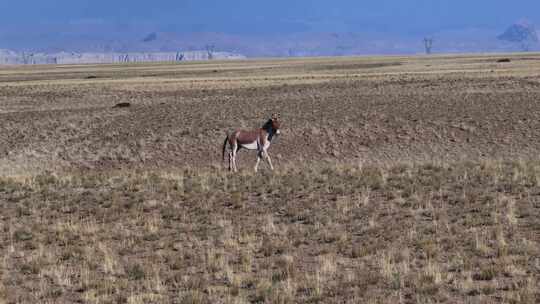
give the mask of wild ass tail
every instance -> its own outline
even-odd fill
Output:
[[[223,145],[222,154],[223,161],[225,161],[225,155],[227,143],[229,139],[229,138],[228,134],[225,138]]]

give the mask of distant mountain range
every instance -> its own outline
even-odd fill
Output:
[[[509,42],[519,44],[523,51],[528,51],[531,46],[537,46],[539,41],[537,31],[533,25],[527,22],[521,22],[515,24],[511,26],[502,34],[498,36],[498,39]]]
[[[235,59],[247,57],[337,56],[379,54],[383,55],[398,54],[424,54],[423,36],[417,35],[405,36],[396,36],[386,33],[335,33],[303,32],[287,34],[264,34],[256,35],[204,32],[194,32],[152,31],[144,32],[133,30],[94,28],[90,27],[81,29],[65,29],[53,35],[44,29],[17,35],[0,30],[0,49],[9,49],[13,51],[0,52],[0,63],[31,63],[112,61],[117,62],[128,59],[135,61],[170,60],[194,58],[205,60],[209,49],[221,59]],[[476,28],[442,31],[430,34],[433,39],[432,53],[458,53],[536,51],[540,50],[536,30],[532,24],[517,23],[504,30],[499,30]]]

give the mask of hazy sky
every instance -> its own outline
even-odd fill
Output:
[[[130,0],[30,0],[23,1],[0,0],[0,27],[15,28],[23,24],[27,26],[62,25],[132,25],[139,24],[161,30],[205,31],[247,33],[273,32],[278,33],[300,31],[325,31],[348,32],[379,31],[397,33],[424,33],[442,30],[477,27],[490,28],[503,28],[520,19],[526,19],[534,23],[540,23],[540,0],[375,0],[371,1],[351,0],[336,1],[320,0],[273,0],[269,1],[247,0],[208,0],[204,1],[184,0],[156,0],[152,1]]]

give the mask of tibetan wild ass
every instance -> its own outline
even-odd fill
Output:
[[[269,155],[268,150],[274,137],[280,134],[280,120],[279,115],[274,114],[260,129],[252,130],[237,130],[227,136],[223,144],[223,160],[225,160],[225,154],[228,142],[231,151],[229,153],[229,169],[237,173],[236,158],[237,152],[242,148],[249,150],[257,150],[257,160],[254,169],[257,172],[260,161],[263,157],[266,159],[272,171],[274,168]]]

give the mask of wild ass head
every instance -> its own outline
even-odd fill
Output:
[[[280,128],[280,118],[279,114],[273,114],[272,116],[265,124],[262,128],[268,132],[271,138],[274,135],[278,135],[281,133]]]

